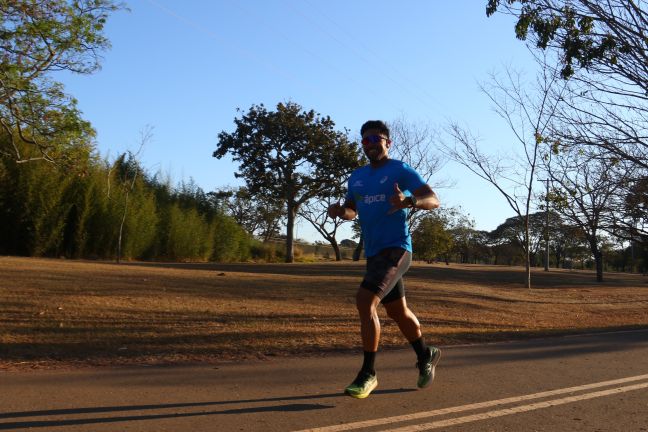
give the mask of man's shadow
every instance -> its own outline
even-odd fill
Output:
[[[175,418],[186,418],[211,415],[249,414],[267,412],[294,412],[320,410],[334,408],[334,405],[299,403],[268,405],[258,407],[237,408],[222,410],[183,413],[151,414],[143,414],[120,416],[77,419],[39,420],[29,420],[7,423],[0,423],[0,430],[46,427],[81,425]],[[5,419],[26,418],[44,416],[57,416],[110,413],[203,407],[275,402],[282,402],[336,398],[344,395],[340,393],[255,399],[181,403],[171,404],[157,404],[121,406],[76,408],[30,411],[7,413],[0,413],[0,420]],[[385,389],[373,391],[373,395],[404,393],[417,391],[413,389]]]

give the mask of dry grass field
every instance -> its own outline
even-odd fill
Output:
[[[355,291],[363,272],[363,263],[271,264],[213,264],[115,263],[0,257],[0,369],[57,368],[134,364],[213,363],[291,355],[315,355],[359,349],[359,333],[354,302]],[[648,276],[606,273],[606,281],[597,285],[592,272],[536,269],[533,274],[534,290],[524,288],[522,268],[469,265],[420,264],[414,264],[405,278],[408,302],[423,324],[427,341],[436,344],[453,344],[604,330],[648,327]],[[383,327],[382,350],[408,346],[381,309]]]

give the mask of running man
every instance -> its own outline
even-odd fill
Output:
[[[407,306],[402,277],[410,266],[412,253],[411,238],[407,222],[408,209],[415,208],[429,210],[439,207],[439,200],[434,192],[414,169],[405,163],[388,157],[388,152],[392,143],[387,125],[381,121],[373,120],[365,123],[361,129],[363,151],[371,163],[355,170],[348,180],[348,191],[343,205],[333,204],[328,209],[328,216],[351,220],[359,216],[367,259],[365,275],[357,292],[356,303],[360,318],[364,360],[356,379],[345,389],[345,393],[356,398],[366,398],[378,385],[374,364],[380,336],[380,324],[377,312],[378,303],[382,303],[389,317],[393,319],[416,353],[419,372],[417,387],[422,388],[428,387],[434,378],[436,366],[442,354],[438,348],[426,346],[418,319]]]

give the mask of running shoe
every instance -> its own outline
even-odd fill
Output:
[[[441,357],[441,350],[435,347],[430,347],[432,348],[428,348],[428,356],[427,360],[417,362],[416,366],[419,370],[419,375],[417,383],[417,388],[424,388],[430,385],[434,379],[435,375],[435,368],[439,361]]]
[[[346,387],[345,392],[348,395],[355,398],[362,399],[368,397],[373,390],[377,387],[378,383],[376,374],[372,374],[369,372],[361,370],[358,374],[356,378],[350,385]]]

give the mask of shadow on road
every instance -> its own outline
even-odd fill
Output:
[[[111,423],[145,420],[155,420],[177,418],[185,418],[212,415],[226,415],[249,414],[268,412],[297,412],[330,409],[335,407],[332,405],[300,403],[281,405],[270,405],[241,408],[232,408],[224,410],[183,413],[145,414],[124,416],[75,419],[43,420],[35,420],[6,423],[0,423],[0,430],[36,428]],[[173,404],[156,404],[128,406],[94,407],[30,411],[7,413],[0,413],[0,419],[36,417],[43,416],[57,416],[110,413],[138,411],[209,407],[214,406],[307,400],[345,397],[342,393],[325,394],[255,399],[181,403]],[[415,389],[386,389],[373,391],[373,395],[403,393],[416,391]]]
[[[480,356],[480,363],[484,364],[504,362],[516,362],[537,359],[550,359],[573,358],[589,354],[609,353],[617,351],[628,351],[645,349],[648,344],[646,337],[648,329],[635,329],[627,330],[623,328],[619,328],[614,331],[602,332],[604,329],[591,329],[591,334],[584,334],[579,336],[575,334],[562,337],[531,338],[530,340],[498,342],[488,345],[481,345],[490,352]],[[464,356],[454,355],[452,364],[445,367],[462,367],[474,363],[473,354]]]

